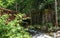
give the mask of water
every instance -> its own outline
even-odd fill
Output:
[[[33,29],[29,29],[29,32],[32,36],[32,38],[53,38],[51,36],[47,35],[46,34],[39,31]]]
[[[39,34],[35,34],[37,35],[32,36],[32,38],[53,38],[51,36],[41,33]]]

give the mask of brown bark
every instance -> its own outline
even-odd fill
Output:
[[[17,11],[13,10],[11,10],[3,8],[0,7],[0,10],[3,10],[4,12],[11,13],[19,13]]]

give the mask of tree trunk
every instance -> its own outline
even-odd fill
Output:
[[[57,7],[57,0],[55,0],[55,25],[58,26],[58,18]]]

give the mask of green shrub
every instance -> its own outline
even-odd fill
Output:
[[[21,17],[22,15],[21,14],[19,15],[17,14],[16,18],[12,21],[11,21],[6,25],[5,23],[8,18],[9,18],[7,14],[0,16],[0,38],[31,38],[31,37],[27,31],[26,33],[26,29],[21,26],[20,24],[22,20]]]

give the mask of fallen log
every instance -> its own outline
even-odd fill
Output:
[[[14,14],[17,14],[18,12],[14,10],[7,9],[3,8],[0,7],[0,10],[4,10],[2,11],[4,12],[12,14],[10,13]]]

